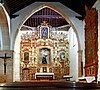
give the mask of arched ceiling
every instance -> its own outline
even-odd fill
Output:
[[[24,25],[32,27],[36,27],[42,23],[44,22],[42,21],[45,21],[53,27],[58,27],[62,26],[69,25],[65,19],[59,14],[55,11],[50,8],[46,7],[47,8],[44,8],[32,15],[24,24]]]
[[[29,18],[24,24],[24,25],[32,27],[36,27],[42,23],[43,21],[47,21],[52,27],[58,27],[66,25],[68,25],[68,24],[64,18],[59,14],[55,11],[49,8],[45,8],[41,10],[36,13]],[[8,13],[10,16],[10,18],[14,18],[18,16],[13,14],[20,10],[29,5],[35,2],[40,2],[38,1],[42,2],[46,2],[45,0],[40,0],[42,1],[38,0],[34,1],[36,0],[0,0],[1,1],[8,12]],[[76,17],[82,20],[84,19],[85,13],[85,5],[87,5],[89,9],[90,8],[91,8],[96,1],[97,0],[76,0],[78,1],[74,0],[65,0],[67,1],[63,0],[59,0],[60,4],[61,3],[67,7],[68,7],[76,12],[82,16],[83,17]],[[49,1],[47,2],[58,2],[58,1],[47,0]]]
[[[31,4],[35,2],[40,2],[38,1],[42,2],[46,2],[46,0],[0,0],[1,2],[2,3],[3,3],[9,14],[12,19],[14,17],[13,14],[18,11]],[[85,14],[85,5],[89,7],[87,8],[91,8],[97,0],[59,0],[59,2],[63,4],[73,10],[83,16],[81,17],[84,18]],[[58,2],[58,0],[47,0],[47,2]]]

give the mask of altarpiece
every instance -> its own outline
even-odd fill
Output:
[[[20,75],[21,80],[31,80],[35,79],[35,74],[38,73],[54,73],[55,77],[55,79],[61,79],[62,77],[62,75],[69,74],[69,66],[68,59],[69,61],[68,50],[68,40],[66,32],[58,30],[49,25],[46,21],[42,21],[44,22],[33,30],[34,31],[28,32],[28,31],[22,34],[21,34],[20,51]]]

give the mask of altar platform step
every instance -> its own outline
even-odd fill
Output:
[[[57,80],[59,81],[56,80],[52,81],[54,80],[48,81],[42,81],[38,80],[36,81],[32,81],[28,82],[30,81],[20,82],[5,83],[1,83],[0,86],[0,90],[100,90],[100,85],[95,83],[85,83],[75,82],[65,81],[61,81]]]

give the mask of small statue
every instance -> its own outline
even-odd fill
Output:
[[[42,64],[47,64],[47,60],[46,59],[47,55],[44,55],[42,59]]]

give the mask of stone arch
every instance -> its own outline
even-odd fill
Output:
[[[79,37],[76,29],[73,23],[71,22],[71,20],[67,17],[67,15],[64,14],[65,13],[52,6],[51,4],[43,4],[38,7],[26,16],[24,17],[23,21],[19,24],[19,26],[16,32],[16,36],[17,36],[18,32],[21,29],[22,26],[25,22],[30,16],[33,15],[35,12],[37,12],[43,8],[48,7],[59,13],[61,16],[64,17],[65,19],[71,26],[72,27],[75,33],[77,38],[77,41],[78,41],[78,51],[81,51],[81,45],[80,44],[79,36]],[[82,56],[78,54],[78,59],[80,59],[79,57],[81,56],[81,59],[82,59]],[[79,54],[80,52],[78,52]],[[79,60],[78,61],[79,61]]]
[[[29,12],[29,16],[28,14],[24,19],[19,25],[19,27],[16,33],[16,36],[18,32],[22,26],[25,22],[26,20],[27,22],[28,18],[32,17],[30,16],[37,12],[46,7],[47,7],[53,10],[58,13],[63,17],[64,17],[64,18],[71,26],[76,34],[76,35],[78,42],[78,47],[80,51],[81,49],[79,38],[77,31],[75,27],[68,17],[64,14],[65,13],[61,11],[49,4],[44,4],[42,5],[35,10],[33,10],[30,14]]]
[[[2,36],[1,43],[1,50],[9,50],[10,48],[10,41],[9,32],[9,28],[7,18],[7,16],[2,5],[0,5],[0,21],[1,35]]]

